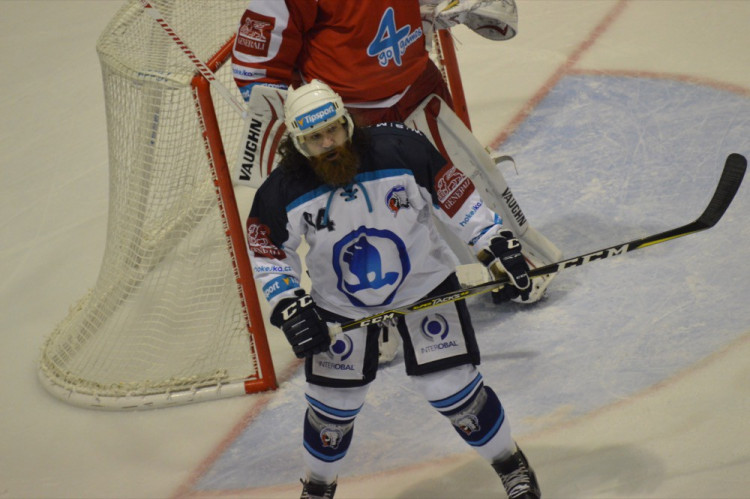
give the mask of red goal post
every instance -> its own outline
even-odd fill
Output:
[[[244,226],[231,180],[244,129],[236,104],[243,101],[233,82],[229,61],[237,24],[248,0],[210,0],[210,8],[201,0],[152,0],[148,1],[173,31],[173,37],[144,9],[143,0],[130,0],[112,19],[96,43],[102,69],[108,132],[110,182],[107,238],[97,283],[71,310],[44,342],[38,370],[43,387],[61,400],[83,407],[117,410],[165,407],[274,389],[277,384],[259,300],[246,247]],[[437,62],[449,82],[458,114],[469,124],[452,41],[441,34]],[[203,61],[211,73],[196,68],[196,61]]]
[[[165,30],[148,15],[138,0],[127,2],[105,28],[97,43],[102,72],[108,131],[110,187],[106,244],[97,282],[45,341],[39,364],[39,377],[46,389],[59,398],[75,405],[113,410],[162,407],[245,394],[275,388],[276,378],[245,243],[244,232],[231,181],[228,162],[237,152],[243,135],[242,117],[216,92]],[[237,23],[247,4],[246,0],[155,0],[151,1],[198,58],[210,66],[218,81],[243,101],[233,83],[230,65],[226,64]]]
[[[437,30],[437,34],[434,38],[435,51],[434,58],[443,75],[449,86],[453,103],[453,108],[456,113],[461,119],[467,128],[471,129],[469,114],[459,68],[458,60],[456,55],[452,36],[449,30]]]

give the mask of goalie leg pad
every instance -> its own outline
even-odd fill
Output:
[[[478,141],[462,121],[440,97],[433,95],[426,98],[418,108],[405,120],[405,125],[423,132],[444,157],[470,178],[482,198],[492,210],[503,218],[503,223],[518,237],[523,236],[528,224],[526,218],[502,175],[487,151]]]
[[[485,203],[503,219],[503,225],[511,230],[521,243],[523,254],[532,269],[561,260],[562,252],[547,238],[530,226],[520,206],[495,162],[487,151],[449,106],[439,96],[431,95],[404,121],[408,126],[424,133],[447,160],[458,167],[473,183]],[[526,303],[538,301],[554,276],[533,279],[534,289]],[[463,264],[474,263],[467,260],[465,249],[456,248],[457,244],[449,238],[446,239]]]
[[[530,269],[534,269],[562,259],[562,252],[553,245],[540,233],[534,227],[528,227],[523,238],[520,238],[522,246],[522,253]],[[556,274],[537,277],[532,279],[531,290],[527,299],[515,298],[512,301],[519,303],[533,303],[539,301],[543,296],[547,288]]]
[[[233,181],[235,185],[243,185],[255,188],[259,187],[272,170],[278,163],[277,148],[286,131],[286,126],[284,122],[284,102],[286,98],[287,91],[279,88],[257,84],[252,89],[248,103],[249,108],[245,121],[245,140],[241,141],[240,150],[238,154],[238,166],[233,175]]]

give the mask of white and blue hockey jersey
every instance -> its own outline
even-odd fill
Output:
[[[484,205],[470,180],[453,165],[447,162],[423,135],[400,124],[384,124],[364,129],[369,135],[369,147],[360,157],[361,162],[354,182],[345,188],[335,188],[312,178],[305,180],[289,176],[282,167],[276,168],[256,192],[247,225],[248,244],[255,278],[259,280],[266,298],[272,307],[300,287],[300,277],[303,270],[297,250],[303,237],[309,246],[305,261],[312,284],[311,295],[319,307],[348,318],[354,319],[412,303],[425,296],[455,270],[457,259],[439,234],[432,215],[438,218],[462,240],[478,248],[501,228],[501,219]]]

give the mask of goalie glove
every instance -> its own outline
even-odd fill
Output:
[[[243,96],[249,92],[248,104],[249,108],[245,121],[244,129],[246,138],[241,144],[238,156],[238,166],[233,179],[235,185],[244,185],[255,188],[259,187],[278,162],[277,148],[286,131],[286,127],[284,123],[284,103],[287,93],[283,86],[272,86],[259,83],[252,85],[251,89],[243,88]]]
[[[434,7],[433,25],[437,29],[446,29],[459,24],[464,24],[475,32],[484,37],[493,40],[506,40],[512,38],[516,35],[518,27],[518,15],[515,0],[444,0]]]
[[[527,300],[531,289],[531,281],[528,275],[529,268],[521,252],[521,245],[510,230],[502,230],[488,240],[486,247],[478,253],[479,260],[490,269],[496,279],[507,274],[511,284],[493,291],[493,302],[500,303],[519,297],[523,300]]]
[[[329,348],[331,341],[326,323],[322,319],[311,296],[300,289],[296,291],[296,298],[290,298],[282,299],[275,307],[269,321],[275,326],[281,328],[292,347],[296,357],[301,358],[324,352]]]

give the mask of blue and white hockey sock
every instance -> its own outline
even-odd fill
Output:
[[[448,397],[438,400],[429,400],[433,407],[450,420],[459,435],[485,459],[490,462],[508,456],[514,452],[515,446],[511,436],[510,425],[506,419],[504,410],[499,399],[491,388],[483,384],[481,373],[477,374],[474,379],[460,390]]]
[[[329,483],[336,479],[341,463],[349,448],[352,439],[354,421],[361,408],[350,410],[338,409],[327,405],[307,395],[309,405],[305,415],[303,435],[303,444],[306,451],[304,458],[308,476],[318,481]]]

